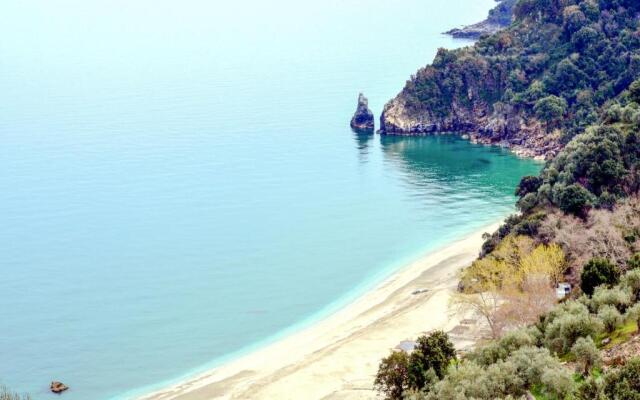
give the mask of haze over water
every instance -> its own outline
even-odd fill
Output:
[[[30,392],[35,399],[49,399],[48,383],[59,379],[72,387],[64,396],[67,400],[124,398],[210,366],[281,336],[330,313],[417,256],[489,224],[513,210],[513,189],[521,176],[535,173],[541,165],[517,158],[502,149],[472,145],[456,137],[402,138],[356,135],[347,127],[360,90],[365,92],[376,115],[414,71],[432,59],[438,47],[463,46],[439,32],[481,19],[495,2],[488,0],[325,1],[312,3],[287,0],[218,2],[191,0],[178,2],[136,1],[7,1],[0,16],[0,283],[0,381],[19,392]]]

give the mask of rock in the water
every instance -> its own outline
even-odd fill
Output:
[[[61,382],[56,381],[52,381],[54,382],[51,382],[50,390],[54,393],[61,393],[69,389],[68,386],[67,386]]]
[[[368,106],[368,100],[361,92],[359,95],[357,109],[351,121],[351,128],[362,131],[373,131],[375,127],[374,124],[374,117],[371,111]]]

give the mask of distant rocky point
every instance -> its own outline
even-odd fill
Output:
[[[476,39],[484,35],[489,35],[497,32],[504,28],[504,25],[494,24],[486,20],[481,22],[459,28],[455,28],[450,30],[445,33],[455,38]]]
[[[359,131],[373,131],[375,127],[374,116],[368,106],[368,99],[360,92],[358,99],[358,103],[356,111],[351,121],[350,125],[352,129]]]
[[[493,34],[510,25],[513,19],[513,9],[517,0],[495,0],[500,3],[497,6],[490,10],[488,17],[483,21],[460,28],[455,28],[450,30],[445,33],[457,38],[476,39],[484,35],[488,35]]]

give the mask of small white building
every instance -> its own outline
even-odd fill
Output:
[[[562,299],[566,297],[571,291],[571,285],[567,283],[559,283],[557,287],[556,288],[556,295],[558,299]]]

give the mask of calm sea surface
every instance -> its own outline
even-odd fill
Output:
[[[10,0],[3,3],[0,30],[0,382],[37,399],[49,399],[48,383],[55,378],[72,386],[65,400],[99,400],[124,397],[145,391],[216,364],[282,336],[331,312],[420,254],[491,223],[512,210],[514,186],[522,175],[535,173],[541,165],[514,157],[501,149],[472,145],[455,137],[401,138],[356,135],[347,127],[359,92],[364,90],[376,115],[416,69],[432,59],[438,47],[464,46],[439,32],[481,18],[494,2],[490,0],[247,1]]]

